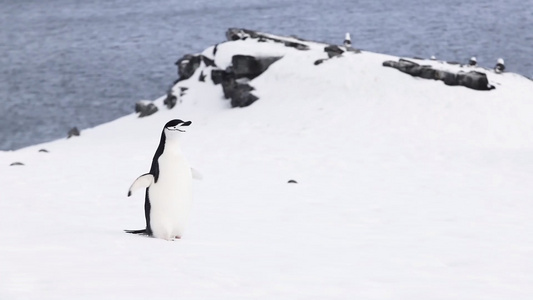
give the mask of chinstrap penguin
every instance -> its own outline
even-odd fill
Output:
[[[180,148],[179,137],[185,132],[185,128],[193,122],[175,119],[166,123],[161,134],[160,142],[152,161],[150,172],[142,175],[135,180],[128,191],[128,198],[135,189],[146,188],[144,209],[145,209],[146,228],[141,230],[125,230],[129,233],[147,235],[163,239],[170,240],[181,238],[187,223],[192,199],[192,171]]]

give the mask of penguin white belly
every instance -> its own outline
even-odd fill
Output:
[[[167,240],[182,236],[188,221],[192,198],[192,176],[190,167],[180,153],[175,153],[169,151],[159,157],[159,177],[156,183],[152,184],[149,190],[149,197],[151,206],[150,215],[150,223],[153,236],[157,238],[167,239]]]

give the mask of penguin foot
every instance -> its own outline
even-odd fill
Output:
[[[147,235],[147,236],[149,235],[146,230],[147,229],[143,229],[141,230],[124,230],[126,233],[142,235]]]

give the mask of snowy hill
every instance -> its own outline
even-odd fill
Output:
[[[222,43],[201,52],[223,70],[231,65],[233,55],[282,56],[257,77],[247,81],[258,100],[248,107],[231,109],[221,86],[210,79],[214,67],[201,63],[190,78],[178,81],[170,93],[177,96],[177,106],[168,110],[163,103],[167,95],[153,102],[160,111],[142,119],[133,114],[82,132],[81,136],[34,146],[11,152],[0,152],[0,299],[469,299],[529,299],[533,293],[533,225],[530,219],[533,212],[533,98],[533,82],[519,75],[482,70],[495,90],[479,91],[460,86],[448,86],[440,81],[412,77],[381,64],[400,58],[368,52],[345,52],[329,59],[323,44],[293,39],[309,48],[305,51],[277,42],[249,38]],[[126,198],[128,186],[139,175],[148,171],[164,123],[174,118],[193,121],[181,146],[192,164],[205,178],[194,183],[194,204],[190,225],[183,239],[173,242],[125,234],[122,230],[144,227],[143,192]],[[465,67],[427,60],[434,67],[456,72]],[[14,162],[22,162],[24,166],[9,166]]]

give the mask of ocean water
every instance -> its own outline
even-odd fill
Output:
[[[348,1],[290,1],[236,0],[215,1],[205,0],[147,0],[141,1],[103,0],[70,1],[64,0],[0,0],[0,150],[13,150],[29,145],[64,137],[71,127],[88,128],[117,118],[132,112],[136,100],[154,99],[164,94],[177,77],[175,61],[185,54],[198,52],[225,39],[224,34],[228,27],[240,27],[285,35],[296,35],[302,38],[340,44],[346,32],[351,32],[353,47],[376,52],[405,56],[436,57],[443,60],[465,62],[472,56],[476,56],[480,65],[492,68],[499,57],[505,58],[506,70],[533,77],[533,0],[484,1],[378,0]]]

